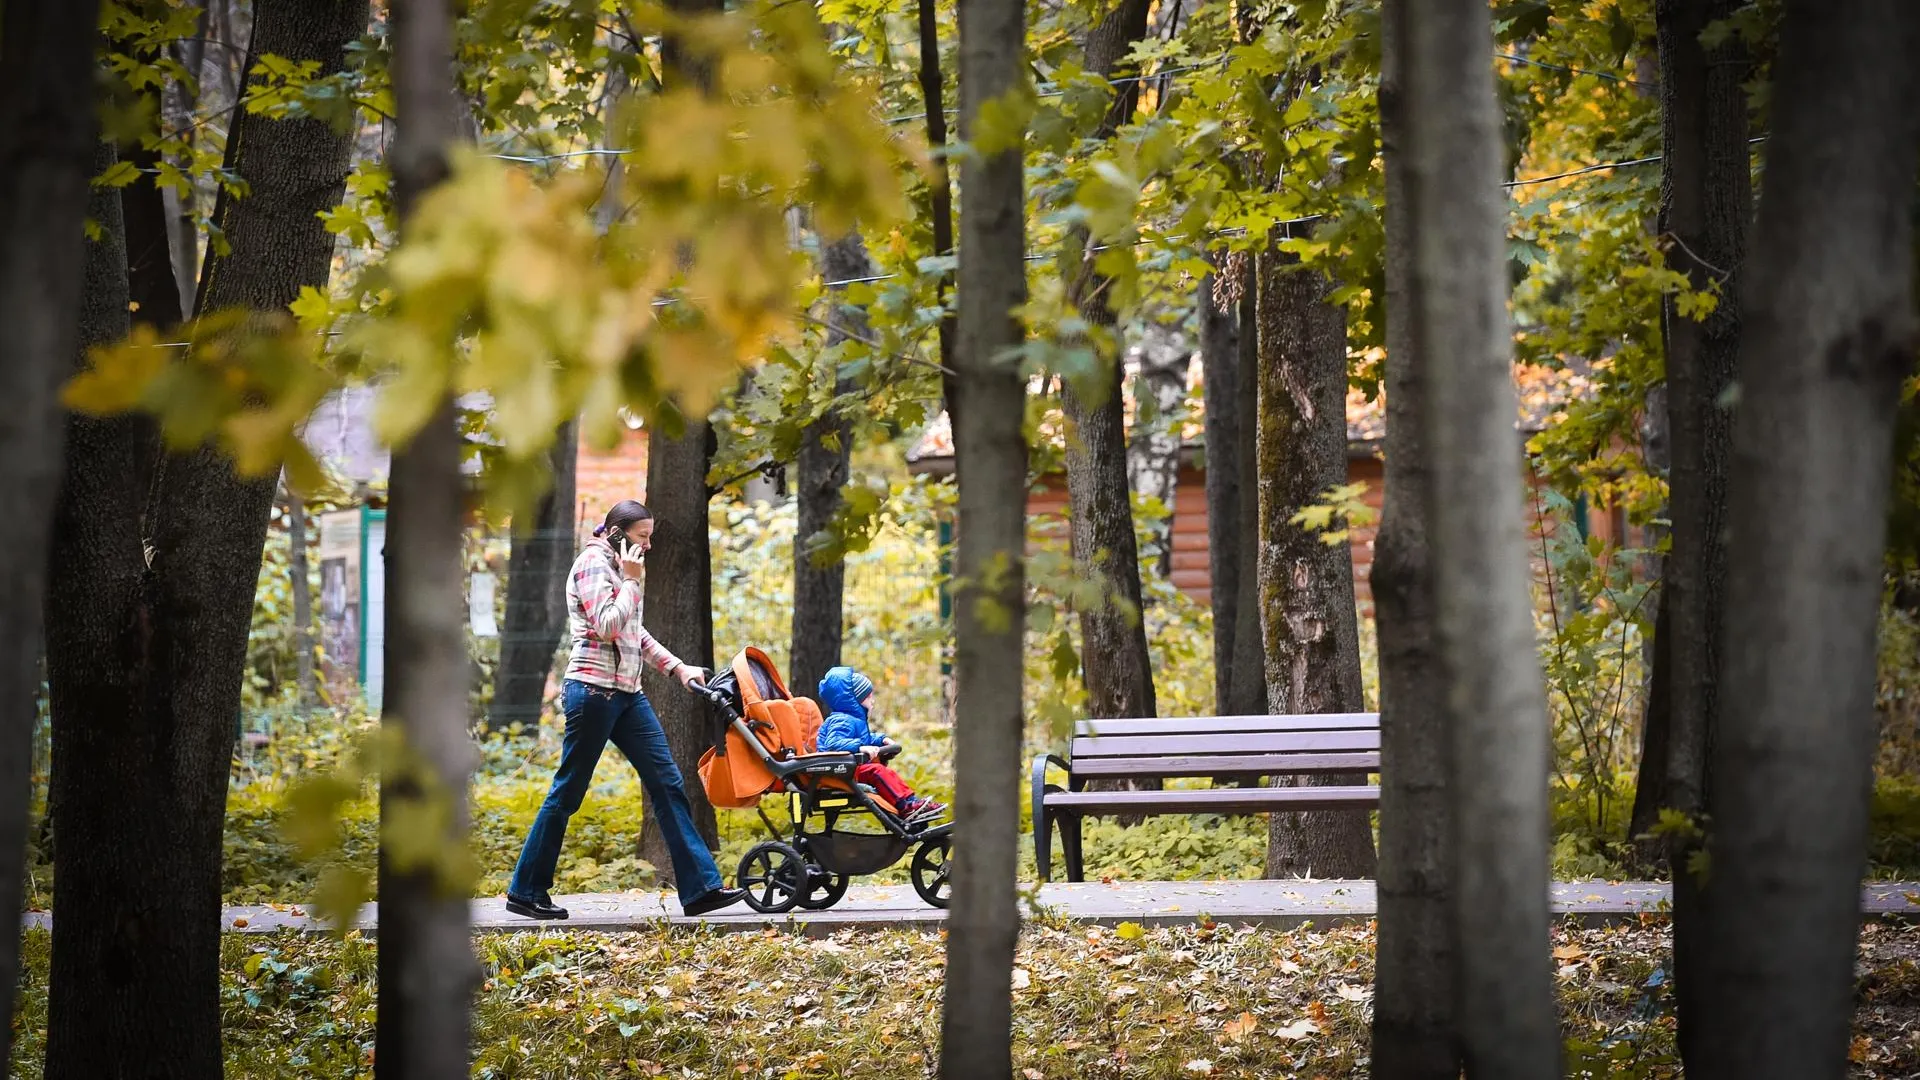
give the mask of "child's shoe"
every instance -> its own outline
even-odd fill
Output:
[[[916,799],[906,812],[908,823],[925,824],[930,823],[944,813],[947,808],[944,804],[925,797],[921,797]]]

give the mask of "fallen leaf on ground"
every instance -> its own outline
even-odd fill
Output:
[[[1257,1022],[1250,1012],[1243,1012],[1240,1016],[1227,1022],[1223,1028],[1223,1033],[1228,1040],[1237,1043],[1244,1041],[1257,1027]]]
[[[1319,1032],[1320,1028],[1311,1020],[1302,1019],[1272,1032],[1274,1036],[1285,1040],[1294,1041],[1305,1039]]]
[[[1027,969],[1015,968],[1012,973],[1012,990],[1026,990],[1031,984],[1031,974]]]

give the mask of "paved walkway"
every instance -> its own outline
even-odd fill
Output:
[[[1226,924],[1294,928],[1308,921],[1321,925],[1370,920],[1376,912],[1375,885],[1370,881],[1217,881],[1195,882],[1048,884],[1039,889],[1040,914],[1108,925],[1131,921],[1147,926],[1189,924],[1208,919]],[[741,905],[724,913],[693,919],[684,917],[671,894],[639,892],[562,896],[555,899],[573,916],[565,922],[538,922],[509,914],[498,897],[474,901],[475,928],[490,931],[568,930],[633,931],[670,926],[702,925],[724,931],[780,926],[817,934],[855,926],[939,927],[946,914],[921,902],[909,885],[853,887],[839,904],[824,912],[795,911],[777,916],[760,915]],[[1666,884],[1639,882],[1575,882],[1553,885],[1554,912],[1592,924],[1622,921],[1664,911],[1670,893]],[[299,905],[229,907],[224,914],[230,932],[261,933],[287,929],[317,933],[326,928]],[[1875,883],[1863,889],[1863,912],[1870,918],[1920,915],[1920,883]],[[369,905],[356,923],[362,930],[376,930],[375,910]],[[50,925],[50,914],[29,913],[27,925]]]

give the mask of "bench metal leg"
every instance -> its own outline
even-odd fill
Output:
[[[1038,882],[1044,884],[1050,881],[1051,839],[1052,825],[1049,812],[1046,808],[1043,800],[1036,799],[1032,809],[1032,837]]]
[[[1082,816],[1070,811],[1056,812],[1060,828],[1063,854],[1065,861],[1068,881],[1077,883],[1085,881],[1082,853]]]
[[[1040,754],[1034,760],[1031,767],[1030,805],[1033,842],[1038,882],[1045,884],[1050,880],[1051,834],[1053,819],[1057,814],[1046,807],[1046,795],[1063,790],[1057,786],[1047,783],[1046,772],[1050,764],[1066,769],[1066,763],[1054,755]]]

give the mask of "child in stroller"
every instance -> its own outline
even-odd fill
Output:
[[[791,695],[764,651],[746,647],[699,689],[714,706],[714,746],[703,754],[698,772],[710,802],[716,807],[756,809],[770,838],[749,848],[741,860],[736,880],[749,906],[762,913],[781,913],[797,906],[818,911],[842,899],[852,877],[880,873],[911,853],[908,877],[916,893],[930,905],[946,908],[950,892],[948,865],[954,822],[911,817],[873,785],[859,781],[858,770],[895,756],[900,744],[864,742],[861,752],[832,751],[819,746],[824,720],[814,700]],[[788,821],[776,824],[760,803],[767,794],[785,798]],[[871,697],[871,688],[849,678],[847,686],[858,706]]]
[[[862,758],[856,770],[856,782],[870,787],[898,809],[909,826],[927,823],[937,818],[946,808],[943,804],[917,794],[895,770],[880,762],[898,753],[899,744],[870,727],[870,711],[875,688],[867,676],[846,665],[831,668],[819,683],[819,703],[831,711],[818,729],[817,751],[852,753]]]

